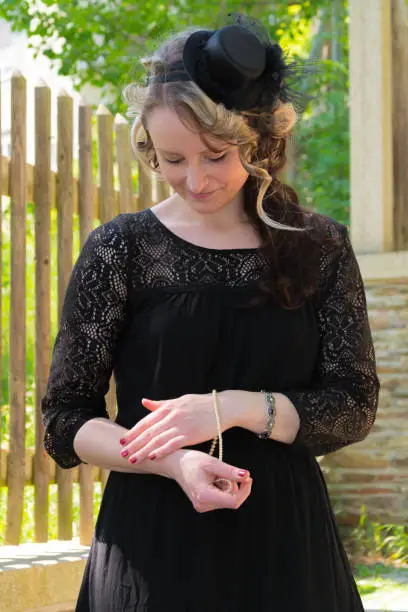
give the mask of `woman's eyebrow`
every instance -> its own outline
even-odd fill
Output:
[[[220,153],[226,151],[229,147],[230,145],[227,146],[221,149],[206,149],[199,152],[200,153]],[[165,149],[157,148],[157,150],[164,154],[178,156],[182,157],[184,156],[180,153],[173,151],[172,151]]]

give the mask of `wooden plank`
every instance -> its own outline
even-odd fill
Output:
[[[391,5],[390,0],[370,0],[369,11],[366,3],[359,0],[350,0],[349,6],[350,12],[349,34],[350,38],[350,89],[351,173],[351,236],[354,248],[359,253],[372,253],[394,250],[393,224],[393,173],[392,150],[392,120]]]
[[[408,95],[408,6],[405,0],[393,0],[392,5],[392,47],[393,89],[392,93],[393,101],[393,151],[394,185],[394,216],[395,250],[408,250],[408,190],[407,171],[408,149],[408,107],[407,103]]]
[[[133,200],[132,171],[132,154],[130,140],[130,129],[127,121],[122,115],[117,114],[115,118],[116,146],[116,157],[118,166],[120,201],[120,213],[128,213],[133,212],[132,207]]]
[[[78,201],[81,250],[93,228],[94,212],[94,187],[92,157],[92,107],[82,100],[79,107],[79,122],[78,126],[79,132],[78,136],[79,144],[79,168]],[[93,498],[93,465],[81,464],[78,469],[79,473],[80,495],[79,526],[80,543],[84,545],[90,545],[92,540],[94,525]]]
[[[160,179],[160,177],[157,177],[156,189],[157,193],[157,202],[160,202],[166,200],[170,195],[170,189],[169,184],[165,181]]]
[[[115,216],[116,210],[114,198],[113,151],[113,117],[107,108],[102,105],[100,105],[97,111],[98,137],[98,147],[99,157],[98,161],[99,169],[100,197],[100,218],[101,224],[106,223]],[[116,403],[116,390],[113,375],[110,380],[110,385],[109,390],[105,397],[108,414],[113,421],[116,417],[117,410]],[[108,470],[103,470],[102,475],[102,486],[105,487],[109,472]]]
[[[35,436],[36,440],[35,463],[35,542],[46,542],[48,538],[49,480],[49,465],[43,444],[44,434],[44,426],[42,421],[41,400],[45,393],[50,366],[51,348],[51,318],[50,309],[51,293],[50,284],[51,248],[50,243],[51,223],[50,219],[51,209],[51,178],[50,174],[51,156],[50,144],[51,140],[51,91],[44,81],[40,81],[35,88],[35,166],[34,189],[35,217],[36,284],[35,327],[35,417]]]
[[[145,167],[143,163],[138,162],[138,201],[137,205],[139,211],[151,207],[153,203],[152,184],[152,174],[149,169]]]
[[[73,262],[73,172],[72,168],[73,154],[73,100],[64,90],[58,94],[57,107],[58,142],[57,146],[58,162],[58,175],[56,197],[58,216],[58,321],[60,319],[67,286],[72,272]],[[72,473],[57,466],[58,494],[58,538],[63,541],[72,539],[73,498],[72,485]]]
[[[98,137],[98,158],[99,174],[100,196],[100,213],[99,217],[102,225],[110,220],[115,214],[114,186],[113,171],[114,160],[113,159],[113,117],[107,108],[102,105],[100,105],[97,111]]]
[[[95,200],[98,195],[98,191],[94,185],[92,151],[92,107],[82,99],[79,106],[78,115],[78,131],[79,151],[79,180],[76,184],[78,188],[73,191],[77,193],[77,211],[74,205],[74,212],[78,212],[80,227],[80,243],[81,249],[93,228],[97,210],[95,204]]]
[[[11,154],[9,178],[10,182],[11,206],[11,257],[10,326],[9,391],[9,404],[10,416],[9,427],[10,447],[7,470],[9,475],[8,483],[7,518],[5,540],[7,544],[19,545],[22,524],[25,474],[25,395],[26,373],[26,323],[25,319],[26,297],[26,131],[26,81],[19,71],[14,71],[11,77]]]

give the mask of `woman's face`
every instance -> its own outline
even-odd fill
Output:
[[[192,131],[182,123],[175,112],[165,107],[156,107],[148,116],[147,125],[156,153],[162,175],[185,202],[197,212],[207,213],[214,212],[228,205],[240,191],[247,179],[248,175],[240,160],[238,146],[231,145],[220,139],[210,134],[205,135],[206,139],[217,152],[210,151],[198,134]]]

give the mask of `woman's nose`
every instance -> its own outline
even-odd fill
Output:
[[[195,167],[195,168],[191,167],[187,169],[186,181],[187,189],[194,193],[199,193],[202,191],[204,191],[207,181],[205,173],[201,168]]]

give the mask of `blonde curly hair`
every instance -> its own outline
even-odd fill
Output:
[[[151,110],[158,106],[165,106],[175,111],[180,119],[191,129],[198,132],[207,146],[211,148],[204,135],[209,134],[231,144],[238,145],[241,163],[250,176],[255,178],[258,189],[256,207],[258,217],[267,225],[274,228],[301,232],[304,228],[284,224],[272,218],[264,209],[264,198],[268,191],[270,197],[280,191],[284,196],[285,186],[280,183],[278,176],[284,165],[284,143],[296,122],[296,113],[292,105],[279,102],[267,113],[228,110],[223,104],[217,104],[211,99],[192,81],[173,81],[164,83],[152,83],[147,86],[133,83],[124,88],[123,97],[128,107],[127,116],[134,118],[131,130],[131,143],[134,154],[141,162],[160,177],[160,170],[155,150],[147,126],[147,118]],[[175,34],[162,44],[150,57],[144,58],[142,62],[152,77],[164,75],[170,64],[181,60],[185,43],[188,38],[198,28],[190,28],[182,32]]]

